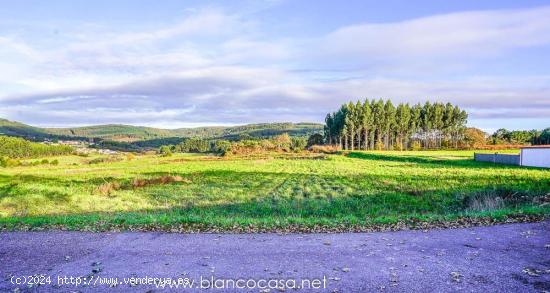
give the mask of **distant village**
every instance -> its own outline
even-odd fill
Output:
[[[75,150],[77,154],[89,154],[96,153],[100,154],[111,155],[118,154],[119,152],[113,150],[94,147],[97,145],[93,141],[91,138],[89,142],[77,140],[57,140],[55,141],[47,139],[42,143],[50,145],[65,145],[72,146]]]

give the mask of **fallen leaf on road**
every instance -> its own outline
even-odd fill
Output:
[[[456,282],[461,282],[461,279],[462,275],[458,272],[452,272],[450,273],[453,281]]]
[[[523,271],[525,273],[529,275],[529,276],[533,276],[538,277],[542,271],[537,269],[529,268],[524,268]]]

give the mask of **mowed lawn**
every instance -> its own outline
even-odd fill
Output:
[[[56,228],[97,230],[120,229],[198,230],[273,229],[291,227],[340,227],[344,230],[353,227],[428,221],[451,221],[460,218],[489,218],[498,220],[525,215],[550,216],[550,170],[473,162],[473,151],[422,151],[418,152],[352,152],[344,155],[270,154],[244,158],[181,154],[165,157],[146,155],[120,161],[89,164],[94,157],[58,156],[59,166],[46,165],[0,168],[0,229]],[[176,180],[162,181],[168,176]]]

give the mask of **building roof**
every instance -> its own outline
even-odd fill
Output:
[[[530,146],[526,146],[520,148],[522,149],[526,149],[537,148],[550,148],[550,145],[534,145]]]

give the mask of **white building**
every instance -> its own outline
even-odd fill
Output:
[[[550,145],[540,145],[538,146],[530,146],[521,148],[520,159],[520,165],[524,166],[541,167],[550,168]]]

